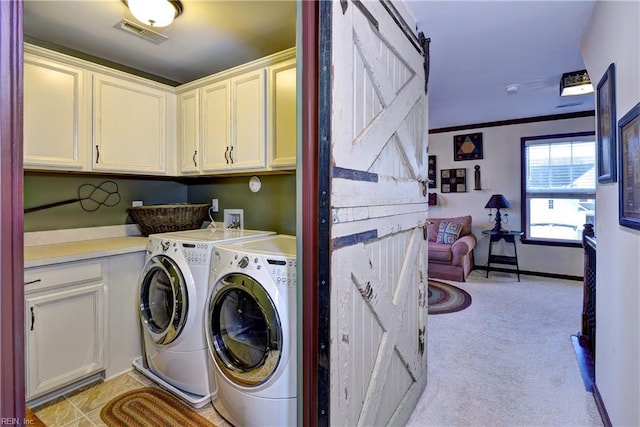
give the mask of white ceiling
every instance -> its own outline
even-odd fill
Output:
[[[569,97],[559,97],[559,83],[563,73],[585,69],[579,48],[592,12],[594,1],[412,1],[405,2],[420,30],[430,39],[431,65],[429,83],[429,125],[430,129],[556,114],[594,110],[594,94]],[[521,90],[515,95],[506,94],[506,85],[518,84]]]
[[[29,37],[85,53],[152,74],[180,83],[184,83],[295,46],[296,30],[296,5],[294,1],[182,0],[184,11],[169,27],[155,29],[169,38],[165,42],[155,44],[114,28],[116,24],[124,18],[137,23],[122,0],[24,0],[24,33]]]
[[[430,129],[588,110],[594,109],[594,96],[590,95],[561,98],[557,92],[562,73],[586,68],[578,50],[595,1],[410,1],[404,1],[417,22],[418,29],[431,39],[431,65],[429,87]],[[24,30],[29,41],[34,39],[82,52],[180,83],[186,82],[295,46],[296,5],[295,1],[183,0],[184,12],[170,26],[160,30],[170,39],[157,45],[113,28],[122,18],[133,19],[122,0],[24,0]],[[505,86],[518,83],[520,90],[517,95],[507,95]]]

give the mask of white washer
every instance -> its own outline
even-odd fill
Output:
[[[296,404],[296,240],[294,236],[278,235],[249,241],[221,245],[214,248],[212,261],[213,273],[217,278],[213,283],[207,306],[205,325],[210,361],[218,389],[217,395],[212,398],[215,409],[228,421],[237,426],[296,426]]]
[[[199,407],[209,402],[215,392],[215,382],[209,382],[206,339],[204,333],[203,318],[209,286],[212,250],[217,243],[237,241],[267,236],[276,233],[263,231],[222,229],[200,229],[180,232],[153,234],[149,236],[145,265],[139,278],[139,303],[143,334],[144,356],[133,363],[136,368],[193,406]]]

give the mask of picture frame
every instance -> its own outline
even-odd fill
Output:
[[[457,168],[455,169],[441,169],[441,193],[459,193],[467,191],[466,184],[466,168]]]
[[[437,165],[436,156],[434,155],[429,155],[428,158],[428,188],[437,188],[437,177],[436,173],[437,169]]]
[[[235,229],[244,229],[244,213],[243,209],[224,209],[224,228]]]
[[[620,143],[619,158],[619,167],[620,173],[618,185],[619,197],[619,225],[635,229],[640,229],[640,103],[638,103],[626,114],[618,121],[618,135]]]
[[[596,118],[597,138],[597,170],[599,183],[611,183],[617,181],[617,175],[616,164],[617,160],[616,151],[616,115],[615,106],[616,102],[615,93],[615,64],[611,63],[597,85],[596,96],[597,114]]]
[[[474,160],[483,159],[483,142],[482,133],[473,133],[471,134],[467,134],[455,135],[453,144],[454,156],[454,161],[469,160]]]

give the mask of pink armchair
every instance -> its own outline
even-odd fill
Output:
[[[441,218],[428,218],[430,224],[427,229],[428,237],[428,272],[429,278],[464,282],[466,278],[474,266],[473,251],[477,242],[476,238],[471,232],[472,216],[461,216],[463,217]],[[448,229],[449,235],[443,237],[441,232],[442,241],[438,243],[438,233],[440,228],[440,224],[446,222],[458,224],[462,227],[455,226]],[[459,236],[455,236],[456,228],[459,232]]]

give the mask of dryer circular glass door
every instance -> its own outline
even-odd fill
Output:
[[[260,283],[247,275],[236,273],[231,273],[221,278],[217,283],[209,304],[207,320],[207,330],[210,349],[218,367],[228,379],[239,385],[250,387],[265,383],[277,369],[282,349],[282,330],[279,316],[272,300]]]
[[[145,269],[140,288],[140,307],[142,319],[154,343],[161,345],[169,344],[179,336],[183,328],[187,318],[188,303],[186,283],[178,265],[170,258],[163,255],[156,255],[149,260]]]

